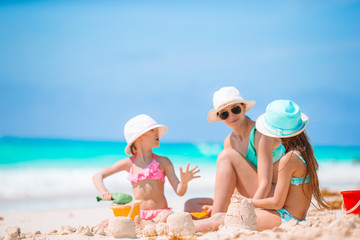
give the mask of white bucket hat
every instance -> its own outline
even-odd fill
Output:
[[[124,130],[124,134],[127,144],[125,151],[126,154],[131,155],[131,151],[130,147],[136,140],[138,138],[147,132],[153,129],[158,128],[159,134],[159,138],[160,138],[168,131],[168,127],[157,123],[156,121],[149,116],[145,114],[140,114],[129,120],[125,125]]]
[[[214,93],[213,98],[213,103],[214,109],[211,109],[208,114],[208,121],[211,122],[218,122],[222,120],[216,115],[222,109],[232,104],[237,103],[243,103],[246,105],[246,109],[245,113],[247,112],[255,105],[256,101],[250,101],[244,100],[240,94],[240,93],[237,88],[230,86],[232,87],[223,87]]]

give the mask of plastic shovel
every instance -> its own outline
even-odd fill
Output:
[[[117,193],[111,193],[111,201],[112,199],[113,203],[120,204],[126,204],[132,201],[132,196],[128,194],[119,192],[115,192]],[[98,202],[104,200],[99,196],[96,197],[96,198]]]

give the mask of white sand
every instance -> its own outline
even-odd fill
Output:
[[[16,225],[20,228],[22,235],[25,239],[54,240],[78,240],[113,239],[113,237],[105,236],[106,230],[99,227],[93,227],[103,220],[113,217],[112,211],[106,207],[99,207],[96,208],[46,211],[30,212],[6,213],[0,213],[0,240],[7,236],[6,229],[9,227],[16,227],[9,230],[11,235],[17,235]],[[261,232],[254,231],[242,232],[223,231],[208,233],[204,235],[199,233],[194,236],[200,239],[236,239],[240,237],[242,239],[319,239],[323,240],[328,239],[346,239],[351,240],[360,239],[360,215],[346,215],[341,210],[321,211],[310,210],[306,221],[298,223],[294,221],[289,222],[273,229]],[[152,228],[147,230],[153,234],[162,235],[157,239],[164,239],[169,238],[163,235],[168,231],[168,225],[160,224],[155,227],[155,232]]]
[[[5,236],[5,231],[8,226],[18,226],[21,228],[21,232],[33,232],[39,231],[42,233],[48,233],[54,230],[59,230],[61,226],[66,225],[77,227],[80,225],[85,227],[86,226],[93,226],[99,223],[103,220],[108,218],[113,217],[113,211],[105,207],[100,207],[98,208],[77,209],[67,210],[62,210],[44,211],[32,212],[0,213],[0,217],[4,218],[0,222],[0,236]]]
[[[91,209],[85,209],[63,210],[42,212],[22,213],[12,213],[0,214],[4,219],[0,221],[0,236],[6,237],[6,228],[10,226],[19,226],[22,233],[26,233],[27,239],[47,239],[52,240],[63,239],[67,240],[80,239],[88,240],[103,239],[109,239],[109,237],[97,233],[93,226],[108,217],[112,217],[112,213],[106,208],[95,208]],[[309,213],[306,221],[299,223],[292,221],[270,230],[259,232],[247,232],[238,233],[229,231],[225,232],[214,232],[205,234],[202,238],[200,234],[194,235],[199,238],[206,239],[235,239],[241,237],[241,239],[351,239],[360,239],[360,215],[346,215],[340,210],[324,211],[320,212],[312,210]],[[156,232],[167,231],[165,224],[160,224],[160,227],[156,226]],[[41,234],[34,235],[39,230]],[[165,239],[162,235],[159,239]]]

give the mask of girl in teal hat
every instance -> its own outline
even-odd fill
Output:
[[[261,133],[270,137],[280,139],[285,149],[285,155],[280,159],[278,175],[274,195],[270,197],[262,199],[253,199],[253,203],[257,216],[258,230],[270,229],[290,220],[304,221],[313,196],[317,202],[320,208],[330,208],[320,193],[318,176],[317,175],[318,164],[315,158],[311,144],[305,130],[308,123],[308,118],[305,114],[301,113],[299,106],[291,100],[277,100],[270,103],[266,108],[266,112],[257,119],[256,126]],[[234,195],[235,198],[240,199],[245,198],[240,195]]]

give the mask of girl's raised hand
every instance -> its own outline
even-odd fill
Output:
[[[181,167],[179,167],[180,171],[180,176],[181,182],[185,183],[186,184],[190,181],[195,178],[200,178],[200,176],[193,176],[197,173],[200,172],[197,165],[193,168],[190,170],[189,171],[190,163],[188,163],[186,167],[186,169],[184,173]]]

